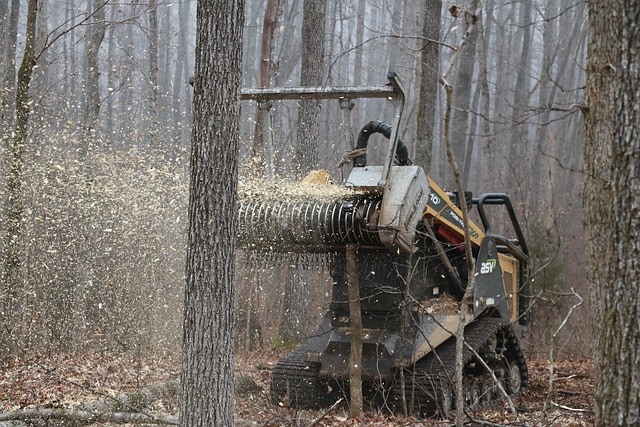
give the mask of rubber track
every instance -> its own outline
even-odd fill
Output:
[[[527,387],[529,378],[527,365],[519,341],[510,325],[503,326],[503,332],[507,340],[507,356],[509,360],[516,360],[520,371],[521,379],[521,388]]]
[[[317,408],[331,405],[339,396],[338,387],[334,383],[332,388],[319,376],[320,364],[303,361],[304,347],[300,347],[281,359],[272,370],[270,389],[272,404],[304,408]],[[444,393],[453,393],[451,387],[455,372],[456,340],[452,337],[416,363],[412,369],[405,369],[405,389],[408,409],[413,413],[429,417],[439,413],[439,403]],[[528,384],[528,373],[525,359],[520,348],[519,342],[512,330],[511,326],[496,318],[479,318],[465,328],[465,342],[475,350],[479,350],[485,342],[502,329],[502,339],[506,341],[506,355],[508,359],[517,361],[522,379],[522,388]],[[389,392],[390,403],[396,408],[402,408],[402,389],[398,375]],[[465,344],[463,352],[463,364],[469,363],[474,353]]]
[[[449,398],[453,400],[453,391],[452,386],[455,373],[456,351],[456,337],[452,337],[434,351],[430,353],[414,365],[413,369],[405,369],[405,393],[407,404],[407,408],[410,412],[424,416],[432,416],[440,413],[439,402],[441,402],[445,393],[449,394]],[[463,348],[463,362],[465,366],[471,359],[473,353],[469,346],[478,351],[482,346],[486,342],[502,328],[506,332],[507,342],[507,351],[509,358],[517,360],[525,386],[528,379],[526,364],[517,340],[509,325],[505,325],[501,319],[491,318],[479,318],[465,328],[465,340],[466,344]],[[389,396],[394,407],[402,407],[402,388],[398,374]]]
[[[303,360],[304,347],[300,347],[290,353],[279,361],[272,370],[270,388],[271,400],[273,404],[289,406],[299,408],[318,408],[332,404],[332,395],[331,390],[326,383],[323,383],[319,377],[320,363],[308,363]]]

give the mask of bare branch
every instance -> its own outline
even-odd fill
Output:
[[[330,413],[340,404],[341,404],[344,399],[340,397],[335,403],[319,416],[306,425],[306,427],[313,427],[316,425],[324,418]]]
[[[483,1],[479,1],[474,15],[469,24],[463,36],[458,45],[454,50],[454,53],[451,58],[445,70],[439,79],[440,83],[445,86],[447,85],[446,80],[448,76],[458,62],[459,55],[462,49],[466,44],[469,37],[473,31],[475,27],[476,21],[476,17],[481,13],[483,6]]]
[[[329,75],[331,75],[331,71],[338,60],[339,60],[344,56],[352,52],[363,48],[366,44],[383,39],[406,39],[419,40],[425,43],[434,43],[455,51],[459,48],[440,41],[413,35],[391,34],[383,34],[381,35],[375,36],[368,39],[337,54],[329,66]],[[417,49],[411,48],[415,51]],[[424,45],[423,47],[420,49],[424,49]]]
[[[452,98],[453,88],[447,80],[448,76],[458,61],[461,52],[473,30],[477,21],[476,17],[480,14],[484,2],[480,0],[465,32],[442,75],[438,76],[438,81],[444,87],[446,98],[444,125],[444,135],[447,158],[451,169],[453,173],[456,186],[460,199],[465,240],[464,250],[467,261],[467,267],[470,274],[474,269],[474,259],[472,255],[469,229],[468,208],[462,185],[462,178],[453,152],[451,134],[452,106]],[[462,359],[466,311],[464,307],[472,300],[475,275],[469,274],[465,292],[461,302],[461,307],[458,327],[456,333],[456,370],[455,393],[457,402],[462,402],[464,393],[462,377],[463,373],[463,363]],[[463,405],[457,405],[456,425],[462,426],[464,411]]]
[[[569,407],[565,405],[559,404],[555,402],[551,401],[551,404],[556,407],[573,412],[588,412],[586,409],[574,408]]]
[[[469,344],[465,342],[465,346],[470,350],[488,372],[495,384],[498,388],[500,392],[506,400],[509,407],[510,412],[517,415],[517,412],[514,405],[512,400],[509,395],[504,388],[502,384],[495,375],[495,373],[477,352],[476,350],[472,348]]]
[[[541,425],[545,425],[545,418],[549,405],[552,404],[551,397],[554,386],[554,373],[555,341],[558,335],[568,322],[568,321],[576,309],[583,304],[583,298],[577,293],[573,287],[571,289],[571,295],[577,298],[578,300],[569,310],[561,323],[556,330],[552,332],[551,337],[549,365],[549,383],[547,395],[542,411],[542,416]]]

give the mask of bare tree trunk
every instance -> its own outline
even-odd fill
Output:
[[[11,45],[12,39],[9,27],[10,25],[10,13],[11,9],[9,0],[0,0],[0,53],[6,54],[8,47]],[[7,65],[3,65],[0,69],[0,76],[4,79],[4,72]],[[11,62],[10,60],[5,62]]]
[[[163,148],[163,153],[167,159],[171,158],[169,150],[174,147],[175,142],[172,138],[170,145],[166,143],[169,139],[165,137],[166,132],[174,127],[171,121],[171,110],[169,94],[173,84],[173,75],[175,59],[174,54],[180,54],[173,46],[174,42],[174,37],[172,31],[172,18],[174,14],[173,7],[167,7],[162,3],[161,21],[158,31],[158,62],[163,64],[161,73],[159,70],[158,83],[158,104],[157,109],[158,119],[158,123],[161,129],[162,136],[165,141]],[[180,85],[180,82],[175,83]]]
[[[129,43],[122,43],[120,50],[120,57],[118,71],[119,84],[121,89],[118,94],[118,99],[117,103],[119,107],[116,113],[117,120],[115,122],[121,136],[129,136],[127,143],[134,144],[139,143],[139,132],[132,127],[133,117],[128,117],[127,113],[132,110],[128,107],[134,102],[133,98],[134,92],[127,89],[134,84],[135,55],[134,46]],[[132,40],[135,38],[133,25],[128,25],[123,28],[121,33],[118,38],[122,38],[126,40]],[[134,3],[126,13],[125,19],[133,19],[137,14],[137,3]],[[121,142],[118,146],[122,146]]]
[[[194,118],[192,138],[191,175],[189,210],[189,230],[186,272],[182,388],[180,426],[226,426],[234,424],[233,370],[234,296],[233,286],[235,271],[236,222],[240,108],[239,93],[241,84],[242,42],[244,19],[244,1],[202,0],[198,2],[197,25],[196,65],[194,87]]]
[[[452,119],[454,125],[451,130],[451,135],[454,153],[455,157],[463,166],[461,173],[463,187],[466,189],[469,175],[469,170],[463,168],[467,163],[465,159],[470,156],[473,149],[473,138],[468,138],[468,132],[470,113],[472,106],[472,83],[475,67],[477,36],[477,31],[470,34],[465,46],[462,55],[461,61],[456,73],[453,96],[453,105],[455,112]],[[457,19],[461,20],[466,27],[475,21],[475,12],[477,8],[478,0],[473,0],[468,11],[462,11]]]
[[[576,65],[573,55],[568,53],[557,58],[557,64],[548,63],[548,67],[543,70],[544,78],[542,75],[540,106],[544,108],[538,120],[537,139],[533,145],[537,150],[531,148],[528,152],[537,151],[536,155],[529,156],[534,160],[534,180],[531,187],[540,186],[539,191],[532,191],[533,202],[529,205],[539,212],[546,212],[544,224],[548,229],[552,227],[554,222],[553,201],[550,195],[554,194],[554,188],[565,184],[567,180],[562,178],[559,168],[551,166],[556,160],[548,160],[561,158],[565,146],[574,146],[579,144],[563,144],[563,140],[556,137],[552,123],[558,115],[563,113],[553,112],[553,106],[569,104],[561,98],[567,90],[562,88],[572,85],[577,88],[579,79],[573,78]],[[575,19],[581,18],[587,5],[579,5],[575,8],[576,14],[568,17],[561,16],[557,18],[559,30],[558,40],[566,40],[565,50],[573,51],[578,45],[583,32],[568,28]],[[551,73],[555,67],[553,83],[550,81]],[[546,42],[545,51],[551,58],[556,52],[546,52]],[[547,35],[546,31],[544,37],[553,37],[554,33]],[[570,124],[564,123],[565,129],[570,128]],[[569,194],[568,190],[563,190],[562,193]]]
[[[91,24],[88,28],[86,51],[86,62],[84,90],[85,94],[84,138],[79,155],[80,165],[85,181],[87,193],[91,195],[91,172],[88,160],[93,150],[98,126],[98,119],[101,107],[99,84],[100,71],[99,66],[99,51],[105,36],[106,28],[105,19],[106,5],[103,0],[94,0],[88,4],[88,14],[92,15]],[[74,337],[73,344],[78,344],[85,341],[83,333],[92,326],[100,325],[103,315],[103,310],[98,309],[100,302],[104,295],[93,277],[93,269],[90,255],[91,229],[90,223],[91,219],[82,210],[79,220],[80,237],[77,241],[77,271],[79,287],[71,293],[75,299],[73,306],[78,315],[73,316],[74,322],[69,333]],[[86,295],[81,301],[78,295]]]
[[[159,119],[158,108],[159,80],[158,76],[159,68],[159,55],[158,16],[158,7],[157,0],[149,0],[149,33],[148,37],[149,55],[149,110],[147,114],[149,139],[152,146],[162,150],[164,148],[159,137]]]
[[[491,112],[495,118],[506,117],[512,112],[506,100],[509,95],[508,88],[511,87],[509,67],[505,65],[509,60],[509,53],[514,51],[513,42],[513,30],[515,26],[512,20],[513,8],[496,7],[500,2],[489,1],[486,9],[496,12],[487,15],[486,28],[495,30],[495,37],[492,43],[485,46],[487,50],[492,46],[499,46],[495,53],[494,62],[497,66],[495,78]],[[505,148],[503,144],[496,144],[492,152],[496,167],[491,171],[495,185],[506,189],[510,179],[510,168],[498,165],[508,165],[508,144]],[[504,131],[507,126],[498,119],[494,124],[494,135]]]
[[[606,361],[600,365],[601,371],[599,377],[602,381],[595,387],[599,396],[600,422],[605,425],[640,425],[640,324],[638,320],[640,313],[639,297],[640,293],[640,244],[638,233],[640,229],[640,112],[638,108],[640,104],[640,3],[623,1],[621,51],[619,64],[621,83],[617,94],[616,113],[616,130],[612,155],[613,211],[615,215],[613,239],[612,275],[607,277],[607,290],[604,302],[604,314],[600,344],[601,360]]]
[[[496,143],[492,122],[491,104],[487,63],[488,57],[487,48],[490,38],[490,32],[483,23],[488,22],[486,15],[492,13],[490,5],[487,4],[484,18],[479,16],[478,27],[479,34],[478,45],[479,69],[479,83],[481,87],[481,126],[484,140],[481,165],[482,164],[483,170],[478,170],[478,174],[482,173],[482,180],[478,180],[487,188],[493,188],[492,178],[495,167],[495,162],[494,151]]]
[[[543,192],[543,183],[542,178],[547,172],[547,163],[546,156],[540,155],[539,150],[546,150],[546,135],[548,131],[547,125],[550,115],[550,109],[546,108],[538,118],[538,122],[536,132],[536,142],[529,148],[528,157],[534,160],[533,169],[536,178],[532,184],[538,190],[530,192],[529,196],[528,205],[532,207],[537,207],[538,200],[543,200],[547,197]],[[541,107],[552,105],[553,99],[550,95],[552,89],[551,74],[554,61],[554,42],[556,39],[556,32],[558,19],[548,21],[543,32],[543,45],[542,62],[538,79],[538,105]],[[545,17],[549,18],[557,15],[557,8],[559,5],[555,2],[550,2],[545,9]]]
[[[640,101],[640,25],[638,21],[640,7],[637,2],[615,1],[591,1],[589,14],[590,34],[587,83],[587,109],[585,119],[584,159],[587,170],[583,191],[589,281],[599,340],[595,364],[596,426],[631,426],[640,424],[640,341],[638,296],[640,292],[638,277],[640,270],[640,248],[637,237],[640,204],[639,191],[640,115],[636,107]],[[602,231],[613,228],[613,235]]]
[[[438,43],[440,36],[442,2],[438,0],[424,0],[423,45],[421,51],[420,90],[416,132],[416,144],[414,144],[414,163],[424,169],[426,173],[430,173],[433,151],[433,144],[437,95],[440,56]]]
[[[16,344],[11,340],[14,327],[13,320],[16,296],[21,285],[21,271],[23,263],[22,243],[23,237],[23,218],[24,204],[22,190],[22,184],[24,164],[24,148],[27,141],[29,120],[32,105],[29,91],[33,70],[36,64],[36,54],[35,50],[36,42],[37,0],[29,0],[27,14],[27,22],[23,58],[17,76],[15,131],[12,138],[7,139],[8,168],[9,172],[7,179],[7,214],[4,235],[4,248],[1,290],[3,299],[0,308],[2,315],[0,319],[0,333],[5,344],[2,345],[3,350],[0,354],[0,361],[10,353]]]
[[[106,72],[107,74],[107,87],[112,89],[106,99],[106,104],[103,110],[104,124],[106,129],[114,129],[114,101],[115,97],[113,92],[117,86],[115,64],[116,50],[117,46],[116,44],[115,29],[112,25],[109,29],[107,40],[107,56],[106,60],[109,65]],[[117,6],[114,5],[110,5],[109,19],[114,22],[117,11]],[[111,136],[117,138],[117,134]]]
[[[509,163],[516,166],[520,165],[522,170],[530,170],[523,163],[527,147],[527,124],[523,122],[522,118],[528,110],[529,76],[530,71],[528,65],[530,60],[531,34],[532,30],[531,19],[532,5],[530,1],[522,1],[520,5],[518,24],[518,31],[522,33],[517,44],[520,55],[519,56],[516,77],[515,89],[513,92],[513,101],[511,117],[511,131]]]
[[[82,90],[78,90],[78,86],[83,84],[82,80],[72,77],[77,74],[76,62],[79,55],[77,52],[76,31],[72,31],[69,36],[63,38],[63,57],[64,63],[63,67],[64,79],[64,87],[69,95],[65,100],[65,105],[68,109],[71,121],[80,129],[83,127],[84,111],[82,107],[84,100],[84,94]],[[65,21],[70,22],[76,12],[65,7]]]
[[[188,42],[188,29],[190,25],[190,12],[191,2],[179,2],[178,11],[179,28],[178,33],[178,54],[176,58],[176,66],[175,77],[173,80],[173,102],[172,106],[173,120],[175,127],[174,140],[182,146],[186,125],[190,122],[191,114],[191,90],[186,90],[190,69],[188,55],[181,55],[180,52],[188,51],[189,47]],[[184,126],[177,126],[182,123]]]
[[[612,203],[611,194],[611,142],[614,137],[614,107],[617,94],[616,77],[616,48],[620,35],[619,22],[615,19],[608,1],[594,1],[590,4],[589,17],[589,29],[590,39],[588,51],[586,98],[586,108],[584,112],[584,173],[583,200],[586,256],[587,262],[587,279],[590,286],[590,295],[592,303],[594,336],[600,336],[601,325],[599,321],[604,315],[600,305],[605,296],[607,272],[602,271],[603,265],[608,265],[608,259],[602,259],[611,255],[611,236],[601,231],[611,226],[610,207]],[[617,13],[621,13],[619,2],[615,2]],[[596,367],[602,362],[596,353]],[[600,378],[597,370],[596,381]]]
[[[322,84],[324,68],[324,47],[326,0],[305,0],[303,13],[301,74],[300,81],[302,86],[318,86]],[[298,111],[297,134],[294,161],[295,168],[293,172],[295,176],[302,177],[312,169],[318,166],[318,142],[320,110],[320,100],[300,100],[300,106]],[[290,269],[289,276],[286,285],[283,312],[284,316],[289,316],[293,319],[306,319],[308,312],[307,294],[311,277],[308,271],[302,271],[296,274],[295,269]],[[297,330],[288,330],[283,338],[300,337],[301,333],[307,333],[307,327],[301,330],[298,326]],[[293,325],[288,319],[283,318],[281,324]]]
[[[263,24],[260,55],[259,83],[260,87],[266,87],[270,86],[272,78],[272,72],[274,41],[274,33],[280,19],[282,11],[281,0],[268,0],[266,6]],[[261,105],[257,105],[255,117],[254,137],[252,147],[252,155],[256,172],[262,175],[265,169],[273,171],[275,166],[274,164],[264,164],[273,160],[271,155],[265,155],[265,149],[267,148],[271,151],[273,147],[264,147],[264,131],[269,132],[270,130],[264,128],[263,117]]]
[[[365,19],[366,0],[358,0],[356,27],[355,44],[358,47],[355,52],[354,63],[354,76],[353,81],[355,86],[359,86],[361,85],[363,69],[362,67],[363,63],[363,49],[361,48],[364,39]]]
[[[363,328],[361,310],[359,286],[360,286],[357,261],[358,255],[356,245],[349,245],[346,249],[346,267],[348,279],[349,313],[351,336],[351,341],[349,367],[350,397],[350,406],[349,410],[351,418],[358,418],[362,413],[363,407],[362,384],[362,362]]]
[[[1,38],[0,47],[3,60],[0,69],[0,143],[4,146],[8,144],[8,140],[15,118],[15,91],[16,69],[16,53],[18,22],[20,4],[20,0],[12,0],[10,4],[8,0],[2,0],[2,6],[0,11],[1,27],[0,34]]]
[[[2,21],[2,41],[0,41],[1,52],[4,59],[0,68],[0,142],[3,155],[0,159],[4,162],[10,162],[13,151],[11,132],[15,119],[15,105],[16,97],[15,90],[16,70],[15,65],[18,19],[19,14],[20,0],[15,0],[11,2],[3,0],[0,17]],[[5,359],[10,355],[13,346],[11,342],[12,318],[15,294],[12,284],[3,276],[0,285],[0,363],[4,363]],[[8,219],[12,211],[3,209],[3,213]],[[11,176],[6,176],[6,180],[9,184]],[[9,235],[4,237],[6,245]],[[13,172],[10,168],[9,175]]]
[[[99,0],[95,0],[91,3],[92,7],[87,12],[93,14],[92,24],[89,28],[89,35],[86,48],[86,77],[85,84],[86,98],[84,128],[85,128],[85,138],[88,145],[93,139],[93,135],[96,130],[100,108],[99,78],[100,74],[99,63],[99,50],[105,35],[106,28],[105,19],[105,5]],[[86,153],[80,157],[86,157]],[[85,146],[85,150],[89,148]]]
[[[470,12],[474,18],[469,21],[465,32],[443,72],[439,77],[439,83],[443,86],[446,98],[443,134],[445,142],[446,155],[458,194],[464,194],[464,186],[460,169],[455,155],[451,127],[453,117],[452,113],[453,105],[453,88],[447,79],[452,70],[454,70],[460,59],[461,52],[470,47],[465,45],[475,31],[476,21],[475,17],[479,15],[483,7],[482,0],[475,0],[474,9]],[[466,308],[472,303],[475,280],[474,275],[470,274],[466,285],[465,292],[461,301],[458,327],[456,331],[456,349],[455,394],[457,402],[464,402],[463,374],[463,349]],[[474,271],[474,259],[472,255],[471,243],[468,224],[469,223],[467,202],[465,197],[460,197],[460,205],[465,232],[464,247],[467,269],[470,272]],[[456,425],[461,427],[464,422],[464,405],[458,404],[456,408]]]
[[[300,81],[301,86],[318,86],[323,83],[326,0],[304,0],[302,39],[302,59]],[[295,166],[294,174],[299,177],[304,176],[310,170],[318,166],[318,141],[320,108],[321,104],[319,100],[301,100],[298,115],[296,153],[294,162]]]
[[[282,26],[284,30],[280,36],[281,42],[275,44],[274,48],[278,50],[275,56],[277,59],[274,63],[277,67],[277,72],[275,80],[275,85],[282,85],[291,78],[297,64],[300,58],[299,38],[296,32],[296,25],[295,21],[296,17],[299,13],[300,3],[304,0],[289,0],[288,5],[287,13],[282,15],[287,17],[282,19]]]

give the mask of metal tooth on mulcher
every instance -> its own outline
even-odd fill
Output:
[[[350,243],[377,246],[381,245],[376,226],[380,208],[381,196],[362,196],[351,200],[331,202],[308,201],[302,200],[274,201],[276,200],[242,202],[239,207],[238,223],[238,244],[245,249],[285,251],[292,248],[304,249],[308,251],[323,251]]]

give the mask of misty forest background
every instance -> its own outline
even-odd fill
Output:
[[[190,80],[194,67],[196,1],[40,0],[38,4],[33,68],[26,106],[29,112],[24,142],[16,145],[20,115],[16,109],[16,82],[27,43],[27,1],[0,1],[1,32],[0,111],[2,141],[0,247],[3,258],[0,294],[0,359],[4,363],[23,354],[79,351],[180,352],[186,246],[191,100]],[[576,299],[573,291],[586,298],[580,200],[582,153],[580,106],[584,95],[587,31],[586,1],[577,0],[485,1],[477,25],[449,79],[454,89],[453,142],[467,188],[474,192],[507,192],[515,203],[533,255],[533,321],[525,345],[530,358],[546,358],[552,336]],[[409,99],[400,135],[413,157],[443,188],[454,188],[443,142],[444,92],[433,69],[444,70],[468,23],[477,1],[455,3],[430,1],[338,0],[325,2],[323,48],[315,62],[321,66],[321,85],[384,86],[388,69],[396,71],[407,89]],[[312,333],[329,300],[330,278],[318,259],[282,255],[275,266],[264,259],[239,252],[236,282],[236,346],[239,351],[290,344]],[[247,1],[244,40],[243,87],[298,86],[303,64],[303,0]],[[336,167],[358,130],[370,120],[392,121],[392,110],[385,100],[358,100],[349,114],[340,109],[337,101],[323,101],[317,131],[318,165],[296,161],[298,109],[294,101],[273,104],[274,167],[278,175],[294,178],[313,168],[327,168],[338,183],[349,171]],[[571,321],[554,340],[556,357],[577,358],[590,356],[592,345],[586,303],[573,313]],[[243,101],[241,123],[241,181],[254,178],[258,114],[256,102]],[[370,164],[387,142],[372,138]],[[20,164],[18,194],[10,173]],[[420,147],[432,146],[431,161]],[[11,227],[17,202],[19,220]]]

